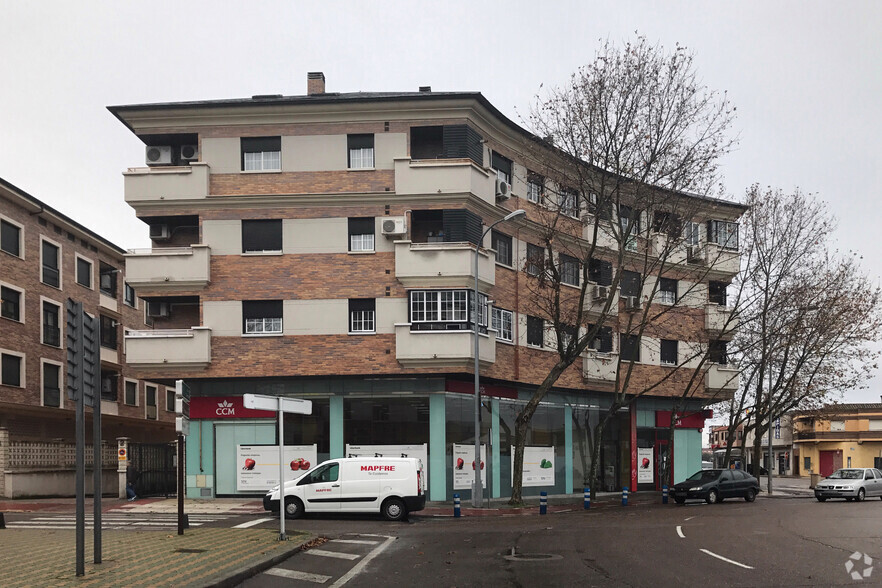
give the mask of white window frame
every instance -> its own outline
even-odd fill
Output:
[[[19,374],[20,384],[17,388],[25,389],[27,385],[26,377],[27,373],[26,366],[26,354],[8,349],[0,348],[0,356],[5,355],[17,356],[21,359],[20,366],[20,372]],[[16,388],[14,386],[2,384],[2,360],[0,360],[0,386]]]
[[[350,234],[350,252],[375,252],[375,237],[374,233],[367,233],[363,234]]]
[[[75,252],[74,274],[75,282],[78,285],[90,289],[94,289],[94,274],[95,264],[92,259]],[[79,280],[79,262],[81,259],[89,264],[89,285],[82,284]]]
[[[580,283],[580,263],[577,258],[563,254],[559,254],[558,259],[560,274],[560,279],[562,284],[575,287],[579,287]],[[574,266],[572,270],[574,275],[573,276],[569,276],[566,270],[567,264],[560,256],[566,257],[570,259],[569,265]],[[567,281],[570,277],[574,277],[574,281]]]
[[[659,281],[658,296],[658,303],[668,305],[673,305],[677,303],[678,299],[678,294],[679,284],[678,280],[674,280],[675,285],[675,289],[673,292],[661,289],[661,281]]]
[[[660,365],[667,366],[676,366],[679,362],[679,349],[680,345],[678,340],[669,339],[670,341],[674,341],[677,347],[677,357],[674,362],[665,361],[662,352],[662,347],[664,339],[659,339],[659,359]]]
[[[534,181],[528,179],[527,184],[527,200],[537,204],[541,203],[542,196],[544,189],[544,187],[542,183]]]
[[[123,280],[123,303],[131,308],[138,309],[138,297],[133,287]],[[133,301],[130,305],[126,299],[126,295],[127,289],[131,290],[133,295]]]
[[[845,425],[845,419],[840,419],[836,420],[830,420],[830,432],[840,432],[846,430]]]
[[[124,378],[123,396],[122,403],[125,406],[131,406],[135,407],[139,406],[140,381],[136,379],[128,378]],[[126,402],[127,384],[130,383],[135,383],[135,391],[134,404],[130,404]]]
[[[514,316],[513,311],[495,307],[492,307],[492,327],[497,333],[495,340],[508,343],[513,343],[513,326]]]
[[[145,419],[150,420],[159,420],[158,400],[159,394],[159,386],[154,384],[145,384],[145,398],[144,411]],[[154,397],[155,405],[148,405],[148,389],[153,388],[155,392]],[[147,413],[150,406],[154,406],[156,409],[156,417],[151,419]]]
[[[244,335],[274,335],[283,333],[283,317],[265,317],[261,318],[245,318],[245,331]]]
[[[46,406],[45,399],[44,365],[52,365],[57,367],[59,371],[59,406],[56,408],[64,408],[65,393],[66,387],[66,378],[65,367],[63,363],[45,358],[41,358],[40,363],[40,402],[41,406]]]
[[[349,312],[349,332],[353,334],[371,334],[376,333],[376,310],[355,310]]]
[[[263,172],[272,171],[276,172],[281,171],[281,151],[243,151],[243,172]]]
[[[175,413],[176,404],[175,400],[175,396],[176,392],[174,388],[169,387],[165,387],[164,391],[165,403],[165,412],[170,413]],[[169,394],[171,394],[171,403],[169,408]]]
[[[19,230],[19,254],[17,255],[2,249],[0,251],[8,255],[21,259],[25,259],[25,226],[12,219],[7,216],[0,214],[0,219],[18,228]]]
[[[65,306],[55,300],[40,295],[40,306],[39,310],[40,328],[40,343],[54,349],[63,348],[65,347],[65,334],[64,330],[66,325]],[[58,308],[59,338],[59,345],[57,346],[50,345],[44,342],[44,330],[43,309],[44,303],[50,303]]]
[[[739,250],[739,226],[737,222],[721,220],[713,220],[710,222],[714,223],[714,234],[708,235],[708,240],[714,239],[714,243],[725,249],[735,250]],[[734,245],[730,244],[734,239]]]
[[[685,222],[683,239],[686,246],[696,246],[700,245],[701,224],[693,221]]]
[[[579,218],[579,208],[578,193],[574,190],[566,188],[561,188],[559,198],[559,205],[561,214],[574,218]]]
[[[6,287],[19,293],[19,319],[14,319],[0,315],[0,318],[23,324],[25,324],[25,290],[19,287],[9,283],[0,281],[0,286]]]
[[[44,235],[40,235],[40,265],[39,269],[40,283],[47,286],[61,290],[62,290],[64,285],[63,268],[63,248],[60,243],[49,238]],[[43,268],[44,264],[43,259],[43,243],[44,241],[56,247],[58,251],[58,286],[54,286],[43,281]]]
[[[374,147],[368,148],[353,148],[349,149],[349,170],[374,169],[375,165],[374,158]]]

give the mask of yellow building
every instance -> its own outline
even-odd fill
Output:
[[[833,404],[814,411],[802,411],[794,414],[794,449],[801,476],[809,476],[812,472],[827,476],[837,469],[844,467],[880,467],[882,463],[882,403],[865,404]]]

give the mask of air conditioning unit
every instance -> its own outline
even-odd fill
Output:
[[[382,219],[381,231],[383,235],[392,236],[406,234],[407,230],[405,217],[390,217]]]
[[[595,285],[594,288],[593,297],[594,301],[603,301],[607,299],[609,295],[609,286]]]
[[[147,166],[172,165],[172,146],[146,146],[145,157]]]
[[[626,309],[631,310],[640,310],[642,306],[641,304],[641,300],[639,296],[628,296],[624,297]]]
[[[497,177],[495,185],[495,191],[496,199],[499,201],[508,200],[511,196],[511,185],[507,182]]]
[[[705,262],[704,251],[700,246],[686,246],[686,257],[688,263],[700,264]]]
[[[165,240],[170,238],[170,229],[168,224],[161,223],[163,224],[156,224],[150,225],[149,232],[149,237],[154,240]]]
[[[181,145],[179,152],[180,157],[179,158],[182,162],[186,162],[198,160],[199,154],[197,145]]]
[[[170,311],[169,304],[164,302],[147,302],[147,316],[154,318],[166,318],[170,316]]]

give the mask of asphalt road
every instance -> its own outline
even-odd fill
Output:
[[[250,587],[317,585],[317,577],[326,586],[374,587],[380,585],[481,586],[819,586],[882,585],[882,501],[876,499],[860,503],[829,501],[823,504],[810,499],[759,499],[752,505],[735,499],[716,505],[698,503],[599,509],[550,515],[452,519],[413,517],[410,523],[389,523],[377,517],[313,517],[291,522],[291,527],[311,531],[332,540],[319,548],[324,551],[338,551],[355,557],[298,553],[279,566],[290,572],[259,575],[246,583]],[[871,574],[857,583],[848,571]],[[846,564],[855,552],[861,555],[848,570]]]

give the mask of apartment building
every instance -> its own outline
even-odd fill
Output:
[[[826,477],[838,468],[851,467],[861,468],[872,467],[878,468],[882,462],[882,403],[850,403],[846,404],[832,404],[817,410],[796,412],[792,414],[793,432],[794,473],[806,477],[814,473]]]
[[[168,411],[165,386],[140,379],[126,367],[123,332],[127,328],[147,328],[143,306],[125,280],[124,250],[21,189],[0,178],[0,289],[2,293],[2,312],[0,318],[0,426],[8,442],[74,441],[74,404],[68,400],[66,388],[66,300],[71,299],[82,303],[85,311],[100,319],[100,389],[103,439],[114,449],[117,437],[128,437],[137,442],[174,440],[174,406]]]
[[[192,497],[256,493],[243,471],[244,454],[280,443],[273,414],[244,408],[244,392],[311,399],[313,414],[285,416],[284,446],[311,459],[376,453],[420,456],[428,465],[429,499],[442,500],[469,488],[474,445],[473,406],[474,321],[477,315],[483,403],[481,439],[486,451],[485,487],[494,498],[510,492],[515,416],[556,360],[546,327],[524,294],[536,257],[538,219],[548,211],[543,199],[547,180],[536,175],[515,146],[529,135],[476,92],[326,93],[323,74],[309,73],[306,96],[265,95],[242,99],[118,106],[108,108],[145,145],[146,165],[124,171],[125,199],[149,227],[154,248],[126,254],[127,280],[146,302],[153,329],[132,329],[125,334],[128,364],[144,377],[169,384],[180,377],[192,388],[191,429],[187,442],[187,493]],[[703,376],[701,390],[685,403],[688,414],[672,415],[672,398],[679,394],[677,378],[623,410],[605,432],[600,465],[605,488],[651,488],[661,483],[652,466],[638,484],[636,461],[657,463],[672,418],[676,418],[673,477],[681,479],[700,468],[704,404],[737,389],[737,369],[727,363],[723,341],[716,341],[716,357]],[[544,465],[524,493],[581,491],[588,462],[588,430],[609,403],[621,343],[611,330],[576,364],[568,368],[535,413],[527,440],[529,461]],[[682,194],[702,211],[690,225],[689,247],[682,245],[681,267],[707,249],[725,253],[695,290],[686,319],[640,342],[627,341],[629,356],[638,360],[635,378],[653,378],[670,368],[690,341],[706,341],[729,315],[724,288],[738,270],[737,225],[743,206]],[[526,219],[500,225],[482,240],[483,229],[516,209],[526,209]],[[574,243],[586,236],[575,198],[569,225]],[[591,275],[601,292],[607,283],[609,263],[598,262]],[[622,292],[613,312],[639,299],[639,292]],[[669,279],[664,285],[673,299],[686,282]],[[474,300],[476,254],[479,300]]]

